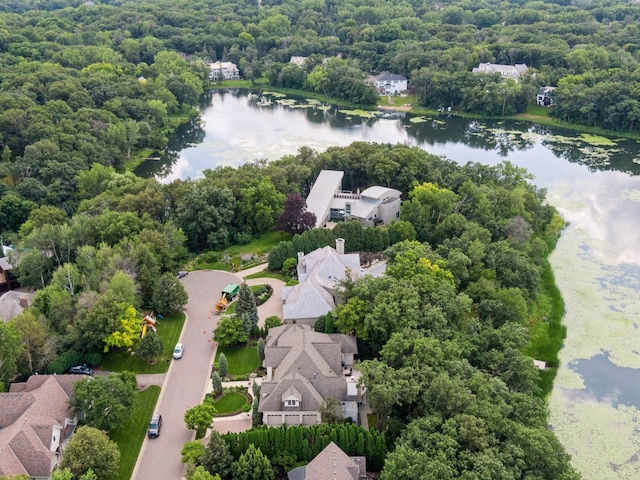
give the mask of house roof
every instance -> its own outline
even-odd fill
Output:
[[[406,81],[407,79],[405,76],[397,74],[393,74],[389,72],[381,72],[381,73],[374,77],[377,81]]]
[[[0,270],[3,271],[10,271],[13,267],[9,261],[10,260],[6,257],[0,257]]]
[[[302,67],[304,66],[304,64],[308,57],[302,56],[291,56],[290,61],[290,63],[296,64],[297,66]]]
[[[35,294],[32,293],[13,290],[5,293],[0,296],[0,321],[7,322],[24,311],[25,307],[30,305]]]
[[[558,87],[548,86],[541,86],[538,91],[538,95],[545,95],[551,92],[557,88]]]
[[[365,197],[374,199],[379,200],[383,200],[389,197],[400,198],[402,194],[401,192],[395,189],[381,186],[373,186],[366,189],[361,193],[361,197]]]
[[[283,302],[283,317],[285,321],[298,319],[317,318],[331,311],[335,305],[333,292],[338,284],[347,278],[347,270],[353,279],[359,278],[363,274],[360,264],[359,254],[338,254],[334,248],[327,246],[313,251],[302,257],[306,268],[298,268],[299,284],[293,287],[283,287],[281,294]]]
[[[342,353],[357,353],[355,338],[340,334],[327,334],[313,331],[309,325],[289,324],[270,329],[266,342],[263,366],[274,368],[272,380],[262,383],[259,411],[276,411],[282,409],[282,399],[292,395],[302,399],[301,409],[307,411],[317,411],[327,398],[345,399],[347,395],[347,384],[342,372]]]
[[[366,475],[366,457],[350,457],[339,447],[332,441],[307,465],[303,467],[299,467],[288,473],[289,480],[356,480]]]
[[[26,383],[12,384],[9,393],[0,393],[0,475],[19,475],[24,474],[34,477],[42,476],[49,477],[56,452],[52,450],[53,442],[61,439],[54,439],[55,435],[61,435],[67,420],[73,418],[68,402],[74,382],[84,378],[72,375],[38,375],[30,377]]]
[[[308,210],[316,215],[316,227],[323,225],[326,216],[328,212],[329,206],[334,194],[341,188],[344,172],[340,171],[326,170],[322,170],[318,176],[306,200]]]

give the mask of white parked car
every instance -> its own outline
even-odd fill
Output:
[[[180,343],[177,343],[175,347],[173,353],[173,357],[174,359],[178,359],[182,358],[184,350],[184,344]]]

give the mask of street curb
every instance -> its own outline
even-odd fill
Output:
[[[166,391],[165,387],[168,382],[174,363],[172,358],[169,368],[166,373],[164,379],[163,383],[161,387],[161,391],[156,403],[154,410],[154,414],[156,414],[158,406],[161,402]],[[139,466],[145,450],[148,441],[149,439],[145,433],[144,441],[138,454],[135,466],[131,476],[131,480],[135,480]],[[185,320],[180,334],[179,341],[180,342],[186,329],[187,325],[189,321],[189,316],[185,310]]]

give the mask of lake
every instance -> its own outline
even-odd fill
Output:
[[[572,462],[586,480],[640,479],[640,247],[640,145],[633,140],[592,137],[522,122],[475,121],[456,117],[417,117],[403,114],[395,118],[365,118],[314,102],[230,90],[213,92],[204,99],[201,118],[186,125],[175,135],[161,160],[148,162],[137,170],[141,176],[155,175],[162,183],[181,178],[200,178],[204,170],[223,165],[236,166],[255,159],[274,160],[308,146],[319,151],[335,145],[345,146],[355,141],[411,144],[463,164],[470,161],[493,165],[506,160],[528,169],[535,177],[535,184],[548,190],[548,202],[556,207],[568,223],[550,260],[566,305],[567,337],[560,355],[561,365],[549,403],[551,426],[572,457]]]

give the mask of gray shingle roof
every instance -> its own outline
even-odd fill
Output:
[[[270,329],[265,346],[265,359],[262,366],[274,368],[272,380],[262,383],[259,411],[282,411],[282,396],[295,389],[302,398],[301,411],[317,411],[327,398],[342,400],[347,398],[347,387],[346,380],[342,373],[342,352],[357,353],[355,338],[340,334],[330,335],[314,331],[307,325],[290,324]]]
[[[16,475],[25,474],[35,477],[49,477],[54,460],[55,452],[50,451],[55,427],[57,431],[63,431],[67,419],[73,418],[68,402],[72,389],[73,382],[80,380],[84,377],[69,375],[37,375],[29,378],[26,383],[12,384],[9,393],[0,393],[0,446],[0,475]]]
[[[25,305],[30,305],[34,296],[33,293],[11,290],[0,296],[0,321],[7,322],[22,312],[24,308],[21,304],[22,298],[26,299]]]
[[[366,461],[365,457],[350,457],[339,447],[334,442],[330,442],[306,467],[304,480],[324,480],[328,479],[337,480],[357,480],[366,473]]]

